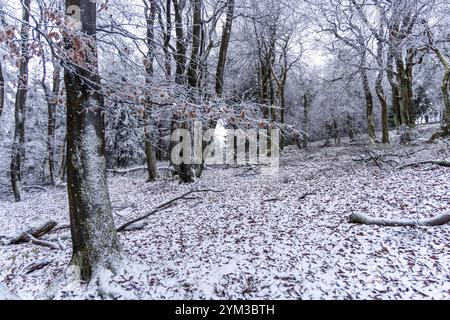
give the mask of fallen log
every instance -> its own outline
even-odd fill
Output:
[[[355,213],[350,216],[350,222],[352,223],[368,225],[373,225],[391,227],[400,227],[433,226],[441,226],[446,224],[450,222],[450,213],[443,214],[430,218],[416,220],[410,219],[396,219],[374,218],[361,213]]]

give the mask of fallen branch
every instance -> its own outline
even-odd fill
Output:
[[[107,171],[108,173],[119,174],[125,174],[138,171],[145,170],[148,168],[145,166],[140,166],[138,167],[131,168],[125,169],[108,169]]]
[[[182,195],[172,199],[160,205],[150,212],[149,213],[125,223],[118,228],[117,229],[118,232],[126,231],[126,228],[136,223],[146,219],[157,212],[165,210],[174,205],[175,202],[179,200],[183,200],[187,199],[188,196],[196,193],[211,192],[218,193],[224,191],[210,190],[193,190],[195,191],[190,191]]]
[[[26,267],[23,273],[25,274],[29,274],[35,271],[42,269],[47,266],[51,264],[53,262],[50,260],[42,260],[44,261],[36,262],[32,263]]]
[[[143,230],[148,224],[148,223],[144,221],[140,221],[132,224],[126,227],[122,230],[118,230],[116,231],[120,232],[136,231]]]
[[[35,185],[33,186],[23,186],[22,188],[25,190],[35,189],[43,191],[47,191],[47,189],[43,187],[39,186],[35,186]]]
[[[36,238],[29,234],[24,237],[25,240],[29,240],[24,242],[30,242],[33,244],[46,247],[55,250],[59,250],[60,248],[60,246],[52,242],[41,240]]]
[[[431,164],[444,167],[450,167],[450,161],[440,160],[431,160],[429,161],[424,161],[407,164],[402,166],[398,167],[398,169],[403,169],[405,168],[418,166],[420,165]]]
[[[438,216],[431,218],[415,220],[409,219],[395,219],[373,218],[361,213],[355,213],[350,216],[350,222],[353,223],[368,225],[374,225],[390,227],[400,227],[407,226],[405,227],[426,226],[441,226],[446,224],[450,222],[450,213],[438,215]]]
[[[48,220],[43,223],[34,225],[29,227],[24,231],[23,231],[18,235],[6,241],[6,244],[17,244],[29,242],[33,239],[36,239],[41,237],[46,234],[50,233],[56,226],[57,222],[53,220]]]

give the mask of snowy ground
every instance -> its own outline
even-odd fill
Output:
[[[427,165],[399,170],[395,162],[379,162],[380,168],[373,160],[357,161],[368,157],[364,147],[315,148],[307,152],[290,147],[283,155],[279,176],[265,176],[258,174],[258,168],[208,169],[200,181],[185,186],[167,177],[155,183],[146,183],[142,173],[109,179],[111,197],[117,225],[150,211],[159,204],[187,191],[208,188],[225,192],[200,194],[199,198],[180,202],[175,206],[148,219],[149,225],[143,230],[120,234],[120,239],[130,259],[148,266],[142,273],[113,279],[139,299],[386,299],[450,299],[450,225],[432,228],[387,228],[349,224],[348,217],[354,212],[362,212],[372,216],[416,218],[432,216],[450,210],[450,169]],[[70,240],[61,240],[65,250],[54,250],[29,244],[12,246],[0,246],[0,284],[24,298],[33,298],[44,290],[65,268],[71,253]],[[33,219],[49,217],[63,224],[68,222],[67,195],[63,187],[44,192],[36,190],[27,194],[26,201],[14,204],[9,197],[0,200],[0,235],[11,233]],[[450,159],[450,145],[441,141],[435,144],[422,143],[413,146],[369,147],[375,154],[391,154],[383,159],[406,163],[427,159]],[[48,260],[49,265],[26,275],[31,264]],[[68,292],[66,297],[77,298]]]

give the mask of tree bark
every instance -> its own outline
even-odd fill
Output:
[[[224,82],[224,76],[228,49],[231,36],[232,25],[234,16],[235,0],[227,0],[227,14],[225,24],[223,30],[219,52],[219,56],[216,73],[216,87],[215,85],[216,94],[220,96],[223,94]]]
[[[100,83],[98,72],[97,51],[95,42],[96,28],[96,3],[89,0],[66,0],[66,10],[71,6],[78,6],[81,10],[81,34],[75,36],[77,42],[81,41],[86,48],[82,65],[73,63],[65,69],[64,75],[67,97],[67,179],[73,252],[70,266],[75,267],[79,272],[81,280],[89,282],[96,274],[98,270],[105,268],[114,272],[122,257],[122,252],[114,224],[106,177],[106,171],[103,99],[99,93]],[[66,50],[73,48],[73,39],[66,37]]]
[[[28,26],[30,18],[30,0],[25,0],[22,2],[23,8],[21,33],[21,57],[18,81],[18,86],[16,94],[15,107],[15,127],[14,140],[12,148],[11,173],[11,180],[15,201],[18,202],[22,200],[22,166],[25,156],[25,128],[26,102],[28,90],[28,64],[29,60],[28,45],[28,41],[29,37],[28,32]]]

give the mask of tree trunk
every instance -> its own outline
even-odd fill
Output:
[[[0,62],[0,119],[1,117],[3,112],[5,99],[5,85],[3,73],[2,66]]]
[[[215,85],[216,93],[219,96],[223,94],[224,81],[224,77],[226,62],[227,55],[231,34],[233,20],[234,16],[235,0],[227,0],[227,12],[226,21],[223,30],[220,48],[219,52],[219,56],[216,73],[216,87]]]
[[[156,159],[155,151],[153,147],[151,134],[150,129],[150,116],[146,114],[145,118],[146,122],[145,133],[145,150],[147,167],[148,177],[148,181],[150,182],[155,181],[158,177]]]
[[[376,88],[376,93],[380,102],[381,108],[382,132],[382,143],[386,144],[390,143],[389,136],[388,112],[388,108],[383,86],[384,67],[383,62],[383,44],[382,39],[378,39],[377,46],[377,58],[376,58],[379,69],[378,75],[376,81],[375,90]]]
[[[408,113],[408,124],[410,128],[416,128],[416,110],[414,102],[413,91],[413,74],[414,60],[416,53],[414,49],[409,49],[407,57],[405,74],[406,76],[405,81],[406,79],[406,90],[405,95],[407,96],[408,108],[407,107]]]
[[[167,81],[171,78],[172,71],[171,66],[171,59],[169,47],[170,47],[171,35],[172,29],[171,6],[171,0],[166,0],[165,13],[166,25],[164,26],[163,18],[162,17],[161,10],[158,6],[158,17],[160,28],[163,33],[163,43],[164,61],[164,65]]]
[[[179,0],[173,0],[175,19],[176,44],[175,63],[176,61],[176,73],[175,82],[178,84],[185,84],[184,74],[186,66],[186,47],[184,35],[182,13],[183,8],[180,5]]]
[[[375,132],[375,128],[373,112],[373,98],[372,94],[370,90],[369,82],[366,70],[362,67],[360,72],[361,74],[363,85],[366,103],[366,113],[368,128],[368,133],[371,144],[377,142],[377,138]]]
[[[192,50],[190,59],[187,71],[187,79],[188,83],[191,88],[198,88],[198,76],[199,58],[199,54],[202,42],[201,40],[202,26],[202,19],[201,14],[202,0],[193,0],[193,19],[192,42]]]
[[[303,117],[304,115],[303,122],[303,129],[305,134],[302,140],[303,144],[303,148],[306,150],[308,148],[308,144],[309,136],[308,138],[309,130],[309,117],[310,101],[308,93],[303,94]]]
[[[28,32],[28,26],[30,18],[30,0],[24,0],[22,3],[23,6],[21,36],[21,57],[19,73],[18,86],[16,94],[15,107],[15,127],[14,140],[12,148],[11,173],[11,180],[15,201],[19,202],[22,198],[22,172],[21,170],[25,155],[25,128],[26,102],[28,90],[28,64],[29,60],[28,45],[28,41],[29,37]]]
[[[147,86],[151,84],[154,73],[155,42],[154,29],[157,7],[155,0],[149,0],[150,5],[144,0],[145,8],[145,13],[147,28],[147,46],[148,50],[145,67],[146,67],[146,82]],[[145,126],[144,130],[145,148],[146,159],[148,175],[148,182],[154,181],[158,178],[155,152],[152,141],[151,132],[151,102],[147,100],[146,110],[144,110]]]
[[[394,69],[394,61],[397,43],[396,38],[397,33],[395,29],[399,26],[394,25],[393,29],[389,33],[389,44],[387,58],[387,77],[391,87],[392,99],[392,105],[393,119],[395,127],[398,128],[401,126],[400,105],[400,92],[398,84],[396,80]]]
[[[77,37],[76,41],[88,42],[82,65],[73,63],[70,67],[65,69],[65,82],[67,97],[67,180],[73,252],[70,266],[75,267],[83,281],[91,281],[98,271],[105,268],[115,273],[122,257],[122,252],[114,224],[106,176],[103,98],[99,93],[100,85],[100,79],[98,75],[97,52],[95,43],[96,25],[96,3],[89,0],[66,0],[66,10],[71,6],[78,6],[81,10],[81,35]],[[66,51],[72,48],[74,39],[66,38]]]
[[[50,181],[52,185],[55,185],[55,169],[54,152],[55,144],[54,146],[55,136],[56,110],[58,104],[58,100],[60,85],[60,73],[61,69],[59,64],[55,60],[53,64],[54,68],[53,77],[53,85],[51,90],[46,82],[46,63],[44,55],[43,64],[43,72],[42,87],[43,87],[47,104],[48,117],[47,134],[47,147],[48,157],[49,171]]]
[[[443,98],[444,106],[445,107],[443,121],[445,125],[449,125],[450,123],[450,98],[449,94],[450,86],[450,63],[438,48],[433,48],[433,50],[438,57],[440,61],[444,68],[444,75],[441,86],[441,90]]]
[[[62,151],[62,156],[61,163],[58,175],[59,177],[59,181],[63,182],[65,180],[67,168],[67,133],[64,138],[64,141]]]

